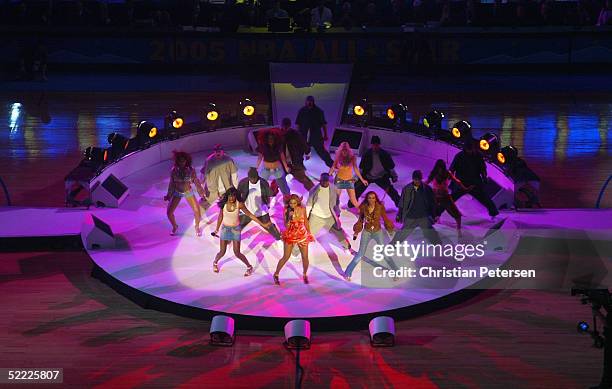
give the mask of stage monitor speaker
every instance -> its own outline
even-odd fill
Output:
[[[110,207],[118,208],[128,195],[129,191],[128,187],[112,174],[111,174],[102,182],[98,181],[93,186],[91,190],[92,197],[92,201],[94,204],[101,203],[105,206]]]
[[[335,151],[339,147],[341,143],[346,141],[349,145],[353,151],[360,155],[361,150],[361,146],[364,139],[364,134],[363,130],[355,128],[353,129],[340,128],[336,128],[332,136],[330,147],[330,151]]]
[[[91,213],[86,219],[82,231],[82,239],[87,249],[101,249],[114,248],[116,243],[114,233],[109,225]]]
[[[256,128],[258,129],[253,129],[247,132],[247,139],[248,151],[253,154],[257,154],[256,150],[258,146],[257,137],[260,130],[263,130],[260,128]]]
[[[496,182],[492,179],[488,179],[484,189],[485,192],[491,199],[498,209],[507,209],[512,207],[514,200],[514,192],[503,188]]]

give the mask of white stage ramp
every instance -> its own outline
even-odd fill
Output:
[[[334,127],[340,123],[343,109],[350,82],[352,70],[352,64],[316,64],[294,63],[270,63],[270,72],[273,118],[274,124],[279,125],[284,116],[290,118],[293,124],[296,118],[298,110],[304,105],[305,98],[310,95],[314,96],[316,105],[324,110],[330,136]]]

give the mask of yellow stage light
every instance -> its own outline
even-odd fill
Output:
[[[213,121],[217,120],[218,116],[219,116],[217,111],[209,111],[206,116],[209,121]]]
[[[479,143],[479,145],[480,149],[484,151],[488,151],[490,147],[489,142],[487,140],[483,139],[481,139]]]
[[[255,109],[254,106],[250,105],[246,105],[243,110],[243,114],[247,116],[251,116],[255,113]]]
[[[471,125],[468,121],[464,120],[463,120],[454,124],[454,125],[451,131],[452,136],[457,139],[463,138],[470,139],[471,137]]]
[[[244,98],[240,103],[240,107],[241,105],[243,115],[248,117],[254,115],[255,111],[255,103],[251,100],[247,98]]]
[[[456,138],[460,138],[461,136],[461,132],[457,127],[453,127],[452,131],[452,135]]]
[[[182,127],[184,122],[182,118],[178,117],[179,118],[174,119],[172,123],[173,127],[176,129],[178,129]]]
[[[497,135],[490,132],[488,132],[481,137],[479,141],[479,146],[481,150],[485,152],[489,152],[493,155],[496,154],[500,147],[499,141]]]
[[[498,152],[497,155],[497,161],[501,164],[505,164],[506,160],[506,159],[503,153],[502,152]]]

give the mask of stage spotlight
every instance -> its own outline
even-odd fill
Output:
[[[234,319],[228,316],[221,315],[217,315],[212,318],[210,329],[210,344],[217,346],[233,346],[235,339],[234,332],[235,328],[235,324]]]
[[[354,105],[353,112],[355,115],[361,117],[366,115],[368,111],[367,110],[367,99],[363,99]]]
[[[137,131],[137,135],[141,147],[146,147],[160,139],[161,137],[157,128],[153,123],[146,121],[141,121],[138,126]]]
[[[499,150],[499,141],[498,137],[494,134],[489,132],[485,134],[480,138],[479,142],[479,146],[482,151],[488,153],[492,155],[496,155]]]
[[[441,127],[442,119],[445,117],[443,113],[439,111],[435,110],[433,110],[425,115],[422,122],[425,127],[432,130],[439,130]]]
[[[255,105],[253,101],[247,98],[245,98],[240,102],[240,106],[242,114],[245,116],[249,117],[254,115],[255,113]]]
[[[151,123],[144,121],[142,121],[139,126],[143,128],[143,133],[147,134],[148,138],[152,139],[158,136],[158,130],[156,126]]]
[[[388,110],[386,112],[388,119],[392,121],[393,127],[397,129],[401,129],[401,128],[405,122],[407,109],[403,104],[396,104],[386,109]]]
[[[515,160],[518,156],[518,150],[514,147],[509,145],[502,148],[496,154],[496,162],[500,165],[511,165]]]
[[[463,120],[454,124],[453,128],[451,129],[451,133],[454,139],[469,139],[471,136],[471,124],[467,121]]]
[[[372,319],[369,324],[369,328],[371,344],[374,347],[389,347],[394,346],[395,342],[395,327],[393,318],[386,316],[380,316]]]
[[[589,325],[587,322],[581,321],[577,324],[577,331],[581,333],[583,332],[587,332],[589,329]]]
[[[172,110],[167,116],[167,123],[172,125],[171,126],[175,129],[179,129],[183,126],[184,122],[184,118],[180,115],[174,110]]]
[[[129,139],[117,133],[110,133],[107,138],[108,142],[111,146],[110,148],[111,152],[110,159],[114,160],[123,156],[127,152],[130,141]]]
[[[206,115],[205,115],[207,120],[212,122],[216,121],[219,117],[219,113],[218,112],[215,104],[213,103],[209,103],[206,110]]]
[[[85,151],[85,159],[95,166],[99,166],[109,162],[110,154],[108,149],[102,149],[104,148],[89,146]]]
[[[107,138],[108,142],[112,147],[113,151],[124,151],[128,149],[129,141],[131,141],[127,138],[117,133],[110,133]]]
[[[208,103],[202,112],[201,121],[201,126],[202,130],[209,131],[214,131],[221,121],[219,112],[217,109],[216,104],[212,103]]]
[[[285,339],[285,343],[288,349],[309,349],[311,344],[311,335],[310,322],[305,320],[292,320],[287,323],[284,328]]]
[[[85,159],[89,161],[102,160],[103,158],[104,149],[97,147],[89,146],[91,147],[87,147],[84,153]]]
[[[366,126],[371,117],[370,112],[370,106],[366,99],[361,99],[354,104],[348,113],[348,118],[349,124],[361,126],[361,127]]]

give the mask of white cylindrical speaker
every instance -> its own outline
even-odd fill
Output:
[[[371,340],[371,344],[374,346],[393,346],[395,339],[395,327],[393,318],[386,316],[380,316],[372,319],[369,324],[369,329]]]
[[[306,349],[310,348],[310,343],[311,333],[310,322],[306,320],[292,320],[287,323],[284,328],[285,338],[288,348],[293,348]]]
[[[232,345],[234,342],[234,334],[235,324],[234,319],[228,316],[218,315],[213,317],[211,324],[210,329],[211,344],[216,345]]]

